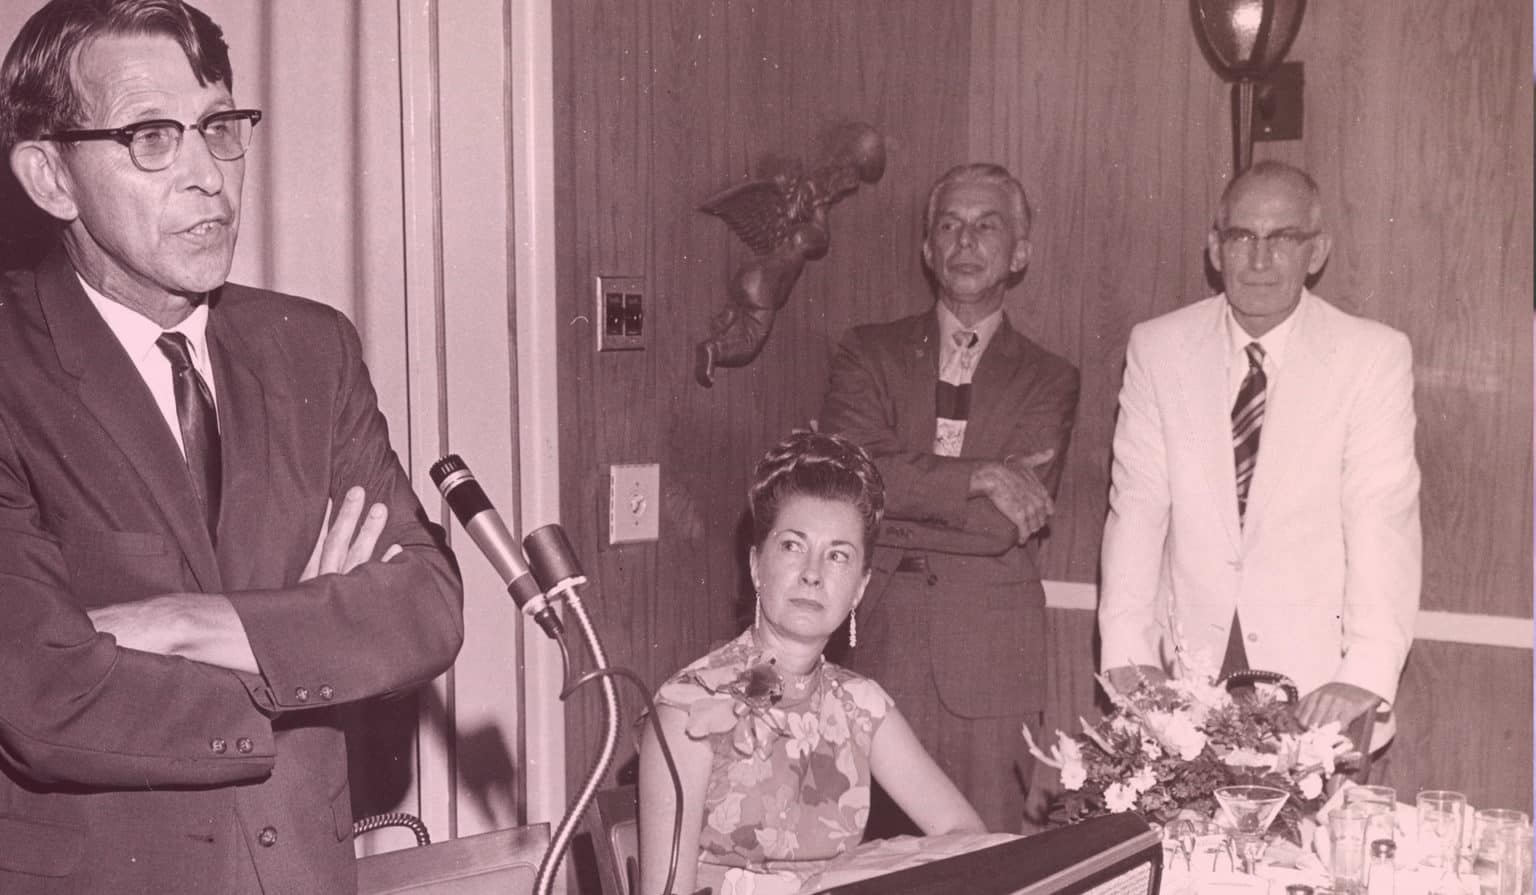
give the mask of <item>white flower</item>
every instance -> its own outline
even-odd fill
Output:
[[[1115,783],[1106,788],[1104,795],[1107,809],[1113,813],[1121,813],[1134,809],[1137,793],[1128,785],[1121,783]]]
[[[1069,791],[1079,790],[1087,780],[1087,772],[1084,766],[1079,762],[1065,764],[1060,770],[1060,777],[1063,788]]]
[[[1146,713],[1145,718],[1147,726],[1165,748],[1178,754],[1181,759],[1188,761],[1197,758],[1205,747],[1207,740],[1205,733],[1199,729],[1188,713],[1154,711]]]
[[[1150,766],[1141,766],[1127,782],[1138,796],[1150,789],[1157,783],[1157,779]]]
[[[1314,771],[1301,778],[1297,783],[1298,789],[1302,796],[1307,799],[1315,799],[1322,793],[1323,785],[1321,774]]]

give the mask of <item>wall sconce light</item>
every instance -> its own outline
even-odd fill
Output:
[[[1307,0],[1191,0],[1191,14],[1202,51],[1213,68],[1223,79],[1233,82],[1234,177],[1250,167],[1252,156],[1252,127],[1255,83],[1265,78],[1283,59],[1299,29]]]

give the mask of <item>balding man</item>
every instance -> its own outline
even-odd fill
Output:
[[[1316,183],[1299,168],[1266,160],[1230,183],[1207,241],[1209,260],[1222,277],[1224,292],[1139,325],[1131,332],[1114,442],[1110,504],[1103,542],[1100,607],[1101,664],[1116,687],[1128,688],[1144,676],[1157,678],[1181,657],[1201,656],[1224,674],[1247,667],[1287,674],[1303,694],[1298,715],[1305,724],[1351,723],[1369,711],[1390,710],[1412,638],[1421,585],[1421,548],[1411,350],[1403,333],[1341,311],[1307,290],[1306,281],[1322,269],[1331,247]],[[1391,737],[1393,720],[1379,715],[1375,744]]]

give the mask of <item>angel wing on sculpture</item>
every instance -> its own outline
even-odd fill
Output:
[[[807,176],[794,173],[738,184],[706,199],[700,210],[719,217],[756,255],[735,271],[730,284],[729,303],[713,321],[711,335],[696,346],[695,377],[705,387],[712,386],[716,368],[745,366],[759,354],[771,331],[776,311],[785,304],[806,261],[823,257],[828,249],[827,209],[863,183],[874,183],[883,175],[885,155],[883,138],[870,126],[856,123],[837,127],[828,137],[833,148],[824,164]]]

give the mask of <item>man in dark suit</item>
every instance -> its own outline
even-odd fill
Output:
[[[54,0],[26,23],[0,70],[0,144],[27,196],[58,223],[57,249],[37,267],[0,281],[0,681],[0,892],[337,893],[356,889],[345,747],[338,707],[426,682],[450,666],[463,639],[461,589],[456,570],[391,449],[354,329],[336,310],[304,300],[226,283],[240,218],[244,156],[260,113],[236,108],[226,45],[216,24],[179,0]]]
[[[850,663],[889,689],[925,745],[994,831],[1017,831],[1022,823],[1031,764],[1020,733],[1021,724],[1039,725],[1044,696],[1045,630],[1044,595],[1036,562],[1037,535],[1048,522],[1079,395],[1076,369],[1013,329],[1002,309],[1006,289],[1021,278],[1030,258],[1030,211],[1023,187],[1004,168],[974,163],[953,168],[932,187],[926,208],[923,258],[938,293],[934,309],[904,319],[854,328],[837,349],[820,426],[858,440],[873,456],[887,485],[887,511],[874,561],[874,576],[857,617],[858,643]],[[890,809],[879,805],[870,825],[877,831],[900,829],[877,815]]]

